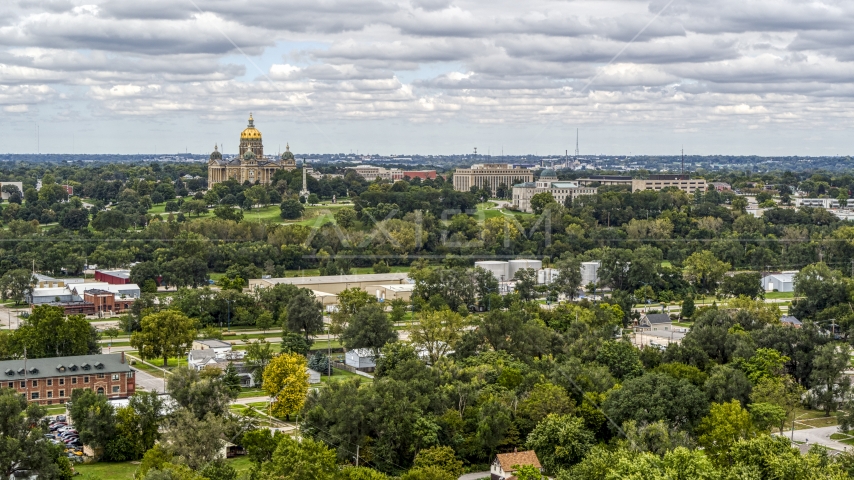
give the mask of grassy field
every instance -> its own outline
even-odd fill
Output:
[[[132,479],[138,467],[139,462],[122,462],[116,463],[102,462],[87,464],[75,464],[74,468],[79,473],[82,480],[127,480]],[[251,462],[248,457],[244,456],[226,460],[237,471],[238,475],[248,473],[251,467]]]

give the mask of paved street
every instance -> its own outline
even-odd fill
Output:
[[[145,390],[146,391],[155,391],[159,393],[165,393],[164,380],[154,376],[146,372],[134,369],[136,378],[136,383],[137,387]]]
[[[819,444],[835,450],[843,451],[852,447],[829,438],[831,435],[839,432],[837,426],[831,426],[829,427],[824,427],[799,430],[794,430],[794,440],[811,444]],[[792,438],[792,432],[790,431],[785,434],[785,438]]]
[[[485,478],[489,478],[491,473],[487,471],[485,472],[481,472],[465,474],[459,477],[459,480],[479,480]]]

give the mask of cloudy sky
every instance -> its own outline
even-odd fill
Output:
[[[234,152],[250,110],[271,154],[289,144],[294,152],[461,153],[555,154],[573,150],[579,128],[581,154],[677,154],[682,146],[693,154],[829,155],[851,154],[854,77],[854,2],[835,0],[595,0],[144,0],[5,0],[0,3],[0,153],[141,153],[207,152],[219,141],[226,152]]]

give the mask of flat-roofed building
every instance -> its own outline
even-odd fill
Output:
[[[249,279],[249,288],[268,288],[280,284],[289,284],[328,294],[336,295],[349,288],[359,288],[370,292],[370,287],[379,285],[410,284],[408,273],[386,273],[382,274],[344,275],[301,277]]]
[[[348,170],[354,171],[368,181],[373,181],[377,179],[392,181],[403,180],[405,172],[399,169],[387,169],[382,167],[366,165],[359,165],[359,166],[348,168]]]
[[[530,203],[533,196],[539,193],[549,192],[559,204],[564,204],[568,199],[571,201],[578,196],[589,195],[593,195],[597,193],[597,187],[581,186],[577,182],[565,181],[559,181],[554,171],[550,169],[545,169],[541,176],[536,182],[528,182],[514,185],[512,193],[513,205],[520,210],[526,212],[532,212],[532,208]]]
[[[490,191],[492,195],[496,194],[498,187],[502,184],[509,188],[516,184],[533,181],[533,173],[526,168],[514,167],[508,164],[476,164],[467,169],[457,169],[453,175],[454,190],[466,192],[470,191],[471,187],[483,188]]]
[[[698,191],[703,192],[707,191],[707,182],[703,179],[691,179],[689,175],[650,175],[648,179],[636,179],[632,180],[632,191],[653,190],[657,191],[666,188],[677,188],[689,194],[692,194]]]
[[[632,176],[600,175],[590,175],[586,177],[577,179],[578,184],[586,186],[593,184],[596,184],[600,186],[610,186],[619,185],[632,186]]]

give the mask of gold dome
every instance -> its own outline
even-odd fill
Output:
[[[242,131],[240,139],[257,140],[261,140],[262,136],[261,132],[254,127],[254,122],[251,112],[248,123],[248,127]]]

